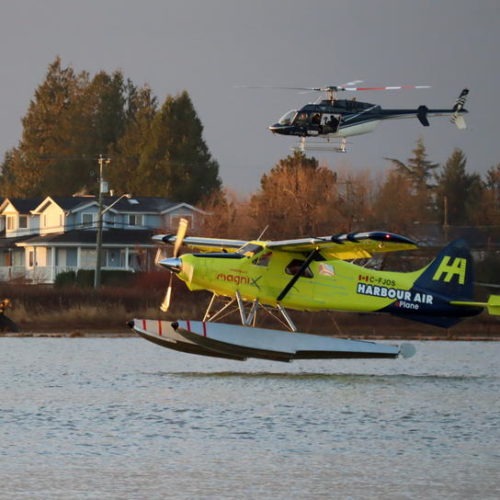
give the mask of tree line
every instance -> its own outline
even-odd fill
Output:
[[[267,238],[286,238],[302,236],[315,236],[346,232],[383,229],[408,235],[424,235],[432,228],[480,228],[489,236],[490,242],[498,244],[500,239],[500,164],[489,169],[484,178],[476,173],[469,173],[466,166],[467,160],[462,150],[456,148],[443,166],[429,161],[423,140],[419,139],[411,157],[405,162],[388,157],[390,168],[384,172],[334,172],[326,165],[320,165],[316,159],[297,152],[279,161],[261,180],[260,189],[244,201],[228,194],[215,196],[205,208],[217,217],[207,218],[205,230],[211,235],[226,237],[255,238],[266,228]]]
[[[1,166],[0,189],[3,196],[18,197],[31,197],[51,195],[63,196],[78,193],[95,193],[98,185],[96,172],[97,158],[101,154],[114,159],[106,168],[105,178],[117,192],[129,192],[149,196],[162,196],[177,201],[196,203],[202,198],[221,188],[218,163],[212,157],[203,139],[203,126],[196,113],[189,94],[185,91],[176,96],[167,96],[161,106],[147,85],[138,87],[119,70],[109,74],[102,71],[92,77],[84,71],[77,74],[70,66],[64,68],[59,57],[49,65],[45,79],[37,88],[22,121],[23,131],[18,146],[7,152]]]
[[[489,169],[484,177],[467,171],[467,158],[460,149],[454,150],[443,166],[429,161],[423,140],[419,139],[408,161],[387,157],[389,169],[383,172],[335,172],[328,166],[297,152],[282,159],[261,178],[260,189],[243,200],[224,190],[219,174],[219,166],[203,139],[203,127],[186,90],[175,96],[168,95],[162,104],[147,85],[137,86],[119,71],[108,74],[104,70],[91,77],[87,71],[76,73],[71,66],[64,67],[58,57],[49,65],[45,79],[37,88],[22,121],[23,129],[19,144],[5,154],[0,173],[0,195],[10,197],[69,196],[75,193],[96,193],[98,188],[97,159],[100,153],[112,159],[106,167],[105,178],[117,192],[148,196],[159,196],[198,205],[212,215],[204,223],[205,234],[223,237],[256,238],[264,229],[268,238],[295,237],[382,228],[411,235],[417,226],[438,225],[444,228],[451,226],[486,226],[493,229],[493,238],[497,236],[500,225],[500,164]]]

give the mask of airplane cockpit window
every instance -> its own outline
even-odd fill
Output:
[[[281,125],[291,125],[295,116],[297,112],[297,110],[290,110],[284,115],[279,119],[278,123]]]
[[[261,245],[256,244],[252,243],[247,243],[236,252],[247,257],[252,257],[263,249],[263,246]]]
[[[255,265],[262,267],[267,267],[269,264],[272,255],[272,251],[267,251],[263,252],[255,258],[252,262]]]
[[[285,269],[286,274],[292,275],[295,276],[300,270],[305,261],[297,259],[293,259],[287,266]],[[303,271],[303,272],[301,276],[309,278],[313,278],[313,274],[309,266]]]

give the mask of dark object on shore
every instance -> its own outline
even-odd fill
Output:
[[[12,308],[12,303],[10,299],[4,298],[0,303],[0,331],[7,332],[19,332],[19,328],[10,318],[5,315],[5,310],[8,308]]]

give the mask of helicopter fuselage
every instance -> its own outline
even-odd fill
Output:
[[[380,105],[350,100],[323,100],[319,102],[308,104],[297,110],[292,110],[282,116],[278,122],[268,127],[275,134],[303,137],[346,137],[365,134],[373,131],[380,121],[390,119],[417,118],[423,126],[429,126],[428,116],[448,116],[454,113],[456,109],[430,109],[425,106],[420,106],[415,109],[383,109]],[[466,109],[461,109],[460,113],[467,113]]]

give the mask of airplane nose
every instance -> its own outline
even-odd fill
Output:
[[[158,264],[172,271],[178,273],[182,270],[182,262],[181,258],[175,257],[171,257],[170,258],[162,259]]]

